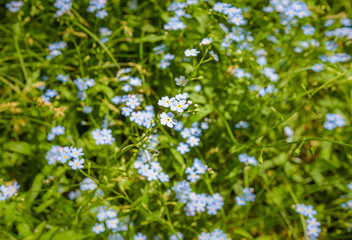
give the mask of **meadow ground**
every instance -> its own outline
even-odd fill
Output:
[[[9,1],[3,0],[0,7],[0,239],[77,240],[81,239],[192,240],[256,239],[261,240],[292,239],[352,239],[352,129],[350,120],[352,115],[352,2],[348,0],[270,0],[213,1],[183,0],[172,2],[168,0],[35,0]]]

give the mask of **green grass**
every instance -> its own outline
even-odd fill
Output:
[[[263,7],[269,5],[267,1],[244,1],[230,2],[233,6],[249,9],[244,14],[247,24],[241,26],[255,38],[251,43],[253,50],[240,50],[236,42],[225,48],[220,46],[226,34],[219,23],[232,27],[225,15],[212,10],[215,1],[203,1],[186,9],[192,18],[181,18],[187,27],[183,30],[166,31],[162,28],[174,14],[166,9],[171,1],[139,1],[137,9],[130,9],[127,1],[107,1],[108,17],[99,20],[93,13],[86,12],[90,1],[74,1],[70,12],[58,18],[54,17],[55,12],[54,1],[28,0],[19,12],[13,14],[4,7],[0,9],[0,108],[0,185],[10,185],[16,180],[21,186],[17,194],[6,201],[0,201],[0,239],[108,239],[111,229],[97,236],[91,229],[97,223],[96,208],[102,206],[110,207],[118,212],[117,218],[128,225],[127,231],[120,232],[125,239],[132,239],[139,231],[151,239],[156,235],[165,240],[177,232],[183,233],[184,239],[196,239],[203,232],[210,232],[217,228],[227,234],[228,239],[308,239],[306,218],[296,212],[296,204],[312,205],[317,212],[316,218],[321,224],[320,239],[352,239],[351,226],[352,210],[343,209],[340,205],[352,199],[352,192],[347,186],[352,180],[352,126],[352,66],[351,61],[336,63],[324,62],[325,70],[317,73],[311,70],[314,64],[321,63],[318,56],[335,52],[352,54],[352,39],[325,36],[325,19],[341,19],[352,15],[351,1],[305,1],[312,15],[301,19],[286,35],[278,12],[264,13]],[[185,205],[178,200],[172,187],[178,182],[187,179],[186,168],[192,166],[194,157],[199,159],[210,168],[195,184],[191,184],[192,192],[210,194],[219,193],[225,202],[215,216],[203,212],[191,217],[185,215]],[[177,121],[182,121],[185,127],[191,127],[194,122],[208,122],[210,129],[203,130],[199,145],[183,155],[176,150],[180,142],[185,142],[180,133],[160,123],[160,114],[171,110],[158,105],[159,98],[188,92],[193,103],[188,110],[189,116],[175,113]],[[114,104],[111,98],[127,94],[121,89],[125,83],[116,78],[117,71],[128,67],[132,68],[131,76],[141,78],[142,85],[133,89],[132,94],[140,94],[144,99],[139,110],[153,104],[155,115],[153,127],[147,128],[137,125],[121,114],[124,104]],[[82,147],[84,154],[84,169],[74,171],[66,164],[57,163],[49,166],[46,156],[52,145]],[[136,171],[134,164],[140,150],[147,150],[170,177],[170,182],[149,181]],[[90,132],[102,126],[105,119],[115,139],[112,145],[96,145]],[[273,83],[261,73],[264,67],[257,64],[254,50],[267,50],[267,67],[273,67],[280,78]],[[98,189],[83,192],[75,201],[68,198],[69,192],[79,189],[81,181],[87,177],[97,183]],[[73,80],[78,78],[93,78],[96,85],[83,91],[88,95],[84,101],[77,97],[78,90]],[[328,112],[342,115],[347,124],[329,131],[323,127]],[[246,187],[253,187],[257,200],[244,206],[237,205],[234,197],[243,196],[242,190]],[[60,56],[47,60],[49,43],[63,41],[68,44]],[[263,97],[248,88],[253,84],[264,87],[272,83],[277,90]],[[305,48],[301,54],[293,51],[302,41],[316,39],[321,46]],[[258,166],[247,166],[239,161],[239,155],[245,153],[258,159]],[[65,133],[48,142],[47,134],[57,125],[65,126]],[[45,104],[40,97],[46,92],[40,86],[58,91],[58,95]],[[176,56],[165,70],[159,64],[165,52]],[[234,68],[242,68],[254,78],[237,78],[231,73]],[[107,27],[113,32],[106,43],[101,42],[100,27]],[[314,26],[316,30],[313,36],[304,35],[300,27],[307,24]],[[145,145],[148,138],[157,133],[159,142],[155,149]],[[194,48],[201,52],[198,56],[186,60],[184,50]],[[176,86],[174,79],[182,75],[189,80],[186,86]],[[328,41],[335,41],[338,45],[337,51],[327,51],[324,43]],[[207,47],[198,45],[204,37],[212,37],[213,43]],[[66,84],[55,79],[58,74],[68,74],[70,79]],[[289,142],[283,130],[287,125],[295,132]],[[163,44],[168,48],[160,56],[152,49]],[[244,130],[234,126],[241,121],[247,121],[250,127]],[[210,49],[218,54],[220,61],[214,61],[209,54]],[[94,110],[87,115],[81,111],[84,106],[91,106]],[[271,42],[266,38],[273,35],[277,37],[278,43]],[[203,90],[196,92],[194,87],[199,84]],[[337,23],[328,30],[343,26]],[[104,196],[95,193],[104,191]]]

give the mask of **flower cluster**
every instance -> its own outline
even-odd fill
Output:
[[[82,195],[80,190],[77,189],[77,190],[69,192],[68,197],[70,200],[74,200]]]
[[[169,22],[168,22],[163,26],[164,30],[182,30],[186,28],[186,24],[181,21],[181,17],[189,18],[193,17],[191,15],[187,14],[186,15],[185,8],[189,5],[196,4],[190,1],[186,1],[188,2],[180,2],[176,3],[176,2],[171,3],[167,9],[168,11],[172,11],[176,14],[175,15],[174,17],[170,17]]]
[[[119,221],[119,220],[117,217],[117,211],[113,210],[112,208],[106,209],[106,207],[105,206],[101,206],[97,215],[97,220],[98,218],[99,223],[97,223],[92,227],[92,231],[97,234],[104,232],[106,228],[112,230],[114,232],[119,231],[119,225],[118,227]]]
[[[267,58],[266,60],[267,53],[265,49],[259,49],[255,51],[254,54],[257,58],[257,63],[262,66],[267,64]]]
[[[48,162],[49,165],[52,165],[56,163],[62,149],[62,147],[57,145],[53,145],[49,151],[47,152],[45,157]]]
[[[273,82],[277,82],[277,81],[279,78],[278,74],[275,73],[275,69],[273,68],[265,67],[262,73]]]
[[[122,86],[122,90],[125,92],[129,92],[133,90],[133,87],[138,87],[142,85],[142,81],[141,79],[137,77],[133,77],[129,75],[127,75],[121,76],[124,74],[128,73],[132,71],[132,69],[128,68],[123,69],[119,70],[116,76],[120,82],[127,82]]]
[[[239,161],[245,163],[247,165],[251,164],[252,165],[257,166],[257,161],[255,157],[253,156],[248,156],[245,152],[244,154],[240,154],[239,157]]]
[[[200,140],[200,138],[199,138],[202,134],[202,129],[207,129],[208,127],[208,123],[206,122],[201,123],[200,128],[199,128],[198,124],[200,123],[196,122],[192,124],[191,128],[183,128],[180,134],[181,134],[182,138],[186,139],[186,143],[181,142],[178,146],[177,149],[182,155],[190,151],[189,147],[194,147],[199,146]],[[175,130],[177,130],[176,127],[175,125]]]
[[[253,50],[252,43],[251,43],[254,39],[250,32],[246,32],[243,28],[239,27],[233,27],[230,33],[230,31],[226,26],[221,23],[220,22],[220,27],[223,29],[226,34],[222,42],[221,43],[221,47],[225,48],[229,48],[231,44],[235,42],[237,43],[237,47],[241,50],[245,50],[246,49],[250,51],[252,51]]]
[[[183,238],[183,234],[179,232],[177,232],[177,233],[170,236],[169,240],[182,240]]]
[[[320,44],[317,40],[313,39],[312,38],[310,42],[308,41],[300,41],[300,46],[295,47],[293,50],[295,53],[300,53],[304,51],[304,49],[310,49],[310,46],[315,47],[321,46],[320,45]]]
[[[236,68],[232,70],[233,77],[234,75],[237,78],[245,78],[243,77],[249,78],[253,78],[252,74],[245,72],[245,70],[241,68]]]
[[[65,133],[65,127],[64,127],[60,125],[57,126],[52,128],[50,133],[47,136],[47,140],[50,141],[54,139],[56,135],[57,136],[62,135]]]
[[[181,136],[185,139],[187,139],[186,142],[189,146],[194,147],[199,145],[200,138],[199,140],[199,138],[202,134],[202,130],[208,129],[209,127],[208,122],[206,121],[210,121],[210,120],[206,118],[205,121],[200,124],[200,127],[198,122],[194,122],[191,127],[192,128],[183,128],[182,122],[178,122],[180,123],[180,125],[176,125],[175,128],[176,131],[181,131]]]
[[[317,213],[314,209],[312,205],[309,205],[307,206],[303,204],[297,204],[296,207],[296,212],[308,217],[306,220],[308,233],[309,237],[314,238],[314,239],[319,237],[319,233],[321,232],[320,226],[320,222],[317,221],[315,217],[315,216]]]
[[[347,201],[346,203],[342,203],[341,206],[342,208],[347,209],[352,209],[352,200]]]
[[[177,113],[181,113],[189,107],[189,104],[193,103],[190,101],[186,101],[188,97],[188,93],[184,93],[182,94],[178,94],[174,97],[170,98],[166,96],[161,98],[162,99],[158,100],[158,105],[165,107],[171,107],[169,108],[173,111],[176,111]],[[171,127],[173,126],[168,126]],[[165,125],[164,123],[163,125]]]
[[[198,236],[198,240],[226,240],[228,239],[226,235],[223,231],[218,229],[214,229],[213,231],[209,233],[205,232],[200,232],[202,233]]]
[[[141,104],[144,100],[143,95],[141,94],[127,94],[129,95],[115,96],[110,100],[115,104],[121,104],[125,105],[121,109],[121,114],[126,117],[129,117],[130,121],[131,121],[142,127],[149,128],[155,124],[153,120],[155,116],[154,107],[151,105],[146,105],[144,110],[136,111],[136,110],[141,108]],[[123,82],[127,82],[122,87],[122,91],[129,92],[133,90],[133,87],[138,87],[142,85],[142,81],[140,78],[131,76],[125,74],[132,72],[132,68],[126,68],[119,70],[116,76],[119,81]]]
[[[322,64],[316,63],[312,68],[313,71],[316,72],[320,72],[324,70],[325,70],[324,65],[325,64]]]
[[[265,13],[266,12],[272,12],[275,10],[280,13],[282,13],[282,22],[285,26],[286,25],[285,23],[290,21],[291,19],[291,22],[294,17],[302,18],[307,17],[311,15],[311,13],[308,9],[307,5],[303,2],[301,1],[297,1],[277,0],[270,0],[270,5],[264,8]]]
[[[245,25],[247,22],[244,17],[242,11],[242,9],[240,8],[233,7],[232,5],[227,3],[218,2],[214,4],[213,9],[214,11],[219,12],[224,14],[228,17],[228,21],[230,24],[234,24],[237,26]]]
[[[154,126],[153,120],[155,116],[154,109],[155,108],[151,105],[147,105],[144,110],[138,111],[136,111],[136,109],[141,103],[144,100],[142,95],[137,95],[129,94],[131,95],[116,96],[112,98],[112,102],[115,104],[124,103],[125,105],[121,110],[122,114],[126,117],[129,117],[130,120],[140,126],[147,128]]]
[[[57,91],[54,89],[47,89],[45,93],[45,95],[44,93],[41,97],[42,99],[45,103],[49,103],[51,98],[52,98],[58,95]]]
[[[93,130],[91,133],[96,145],[112,145],[115,140],[111,133],[112,133],[111,129],[109,129],[103,128],[102,130],[98,129]]]
[[[62,54],[62,52],[60,50],[64,49],[67,45],[65,42],[61,41],[57,42],[55,42],[51,44],[49,44],[49,48],[50,54],[45,58],[49,60],[57,56]]]
[[[147,240],[147,237],[141,233],[140,232],[134,236],[133,239],[134,240]]]
[[[196,49],[186,49],[184,52],[186,57],[196,56],[201,52]]]
[[[238,128],[248,129],[249,125],[250,124],[246,121],[240,121],[239,123],[235,124],[235,127]]]
[[[329,31],[325,31],[325,36],[330,37],[338,37],[342,38],[347,36],[349,38],[347,39],[352,39],[352,30],[351,25],[352,27],[351,20],[347,18],[343,18],[345,19],[340,19],[340,25],[341,23],[344,27],[334,29],[334,30]],[[328,19],[325,23],[325,27],[329,27],[336,23],[336,21],[332,19]]]
[[[55,145],[51,147],[51,149],[47,152],[46,157],[47,160],[49,165],[55,164],[58,161],[63,164],[65,164],[68,160],[72,159],[68,163],[68,164],[73,170],[82,169],[83,167],[84,159],[80,159],[78,158],[84,155],[82,147],[78,149],[71,146],[72,147],[63,147]]]
[[[2,185],[0,185],[0,202],[9,199],[16,194],[20,186],[17,182],[12,183],[14,184],[8,186]]]
[[[169,53],[166,53],[162,58],[161,62],[159,63],[159,67],[163,69],[165,69],[170,65],[170,61],[174,59],[175,57],[175,56]]]
[[[338,46],[334,41],[329,41],[325,43],[326,49],[332,51],[336,51],[336,50]]]
[[[210,215],[216,215],[223,205],[223,199],[220,194],[216,193],[211,196],[207,196],[206,194],[197,194],[193,192],[190,187],[190,183],[184,180],[179,182],[172,188],[176,194],[176,198],[181,202],[186,204],[185,211],[187,216],[193,216],[197,213],[200,213],[206,211]]]
[[[108,240],[124,240],[124,239],[120,233],[116,233],[108,236]]]
[[[195,158],[192,167],[187,167],[186,172],[188,174],[187,178],[190,182],[194,183],[199,179],[201,174],[204,174],[207,170],[207,166],[202,163],[198,158]]]
[[[219,61],[219,58],[217,54],[212,50],[208,53],[212,56],[211,57],[216,61]]]
[[[256,198],[256,194],[254,193],[254,189],[252,188],[244,188],[242,191],[244,195],[245,196],[239,196],[235,197],[236,203],[240,206],[244,206],[248,203],[246,202],[254,202]]]
[[[63,82],[61,83],[66,83],[70,78],[68,74],[64,75],[65,74],[58,74],[56,77],[57,80]]]
[[[137,159],[134,163],[134,167],[138,170],[138,173],[147,178],[148,181],[160,180],[162,182],[169,182],[169,175],[163,172],[163,170],[156,158],[156,157],[151,154],[150,151],[158,152],[155,150],[159,143],[158,139],[159,135],[155,134],[149,137],[143,144],[143,148],[149,150],[144,150],[140,149],[138,154]]]
[[[302,29],[305,35],[314,35],[315,28],[308,24],[309,25],[306,25],[302,26]]]
[[[89,106],[85,106],[82,108],[82,112],[88,114],[92,112],[93,108]]]
[[[107,2],[107,0],[90,0],[88,9],[89,10],[87,11],[92,13],[96,11],[96,17],[103,19],[108,15],[105,9]]]
[[[185,93],[183,94],[179,94],[174,97],[170,98],[166,96],[161,98],[158,102],[159,106],[170,107],[171,111],[176,111],[177,113],[181,113],[188,108],[189,104],[191,103],[190,101],[186,102],[187,97],[188,99],[188,95],[189,94]],[[172,128],[177,124],[177,120],[176,120],[172,118],[176,115],[170,112],[166,114],[165,112],[164,112],[160,114],[160,121],[162,125],[166,125],[171,128]]]
[[[266,96],[267,94],[271,94],[275,92],[276,90],[275,86],[271,84],[267,85],[267,87],[260,87],[257,85],[252,84],[252,85],[248,86],[249,90],[254,91],[258,91],[258,94],[262,97]]]
[[[57,18],[70,11],[72,4],[72,0],[56,0],[56,3],[55,1],[54,5],[58,10],[56,12],[55,17]]]
[[[95,84],[95,83],[94,79],[90,78],[78,78],[73,81],[76,86],[77,86],[78,90],[79,90],[77,95],[80,100],[84,101],[86,97],[86,94],[85,89],[86,91],[89,87],[93,87]]]
[[[23,5],[23,2],[21,1],[11,1],[10,3],[6,3],[5,7],[6,6],[9,10],[10,11],[14,13],[19,12],[17,11],[21,11],[20,10]]]
[[[343,28],[338,28],[331,31],[327,31],[326,30],[325,35],[329,37],[331,36],[338,37],[347,37],[348,39],[352,39],[352,28],[350,27],[341,27]]]
[[[342,203],[341,206],[342,208],[347,209],[352,209],[352,200],[347,201],[346,203]],[[348,184],[347,186],[352,192],[352,182]]]
[[[323,62],[337,63],[338,62],[346,62],[350,60],[351,58],[351,56],[345,53],[336,53],[330,56],[324,55],[319,56],[320,60]]]
[[[116,77],[118,79],[121,81],[126,81],[130,76],[127,77],[123,80],[119,79],[123,74],[126,74],[132,72],[132,69],[130,68],[123,68],[121,69],[117,72]]]
[[[164,29],[167,30],[180,30],[180,29],[182,30],[186,28],[186,26],[182,21],[181,22],[179,17],[175,16],[176,17],[170,17],[170,19],[168,23],[164,25]]]
[[[41,90],[44,90],[45,88],[45,84],[41,85],[40,84],[37,88]],[[43,76],[42,79],[43,83],[44,82],[48,80],[48,77],[47,76]],[[42,95],[41,97],[45,96],[46,95]]]
[[[92,179],[88,178],[84,178],[80,184],[80,187],[81,191],[94,190],[97,188],[97,185]]]
[[[83,159],[78,158],[84,155],[83,150],[82,148],[76,149],[78,148],[70,147],[64,147],[59,149],[59,155],[57,159],[57,160],[63,164],[67,162],[69,159],[68,165],[74,170],[81,169],[85,168],[83,167],[84,159]]]
[[[179,86],[186,86],[186,85],[188,81],[188,79],[187,79],[183,76],[179,76],[181,77],[176,77],[175,80],[176,85]]]
[[[315,72],[320,72],[326,69],[334,73],[332,64],[347,61],[352,57],[346,53],[341,53],[344,41],[352,39],[351,19],[334,20],[330,19],[325,22],[325,37],[318,41],[312,37],[315,34],[317,39],[321,29],[319,25],[312,25],[318,15],[310,20],[303,22],[303,18],[311,15],[305,2],[295,0],[270,0],[270,5],[264,8],[264,12],[275,12],[270,20],[270,14],[265,14],[264,21],[270,23],[268,33],[260,31],[255,23],[259,7],[242,3],[243,8],[235,7],[229,3],[207,1],[185,0],[185,2],[175,1],[168,6],[168,11],[173,11],[172,16],[163,27],[166,31],[165,36],[168,36],[163,44],[153,48],[150,57],[143,56],[135,63],[130,63],[134,59],[133,53],[127,55],[132,57],[114,54],[122,65],[139,66],[136,69],[124,68],[117,71],[116,78],[118,81],[105,81],[95,89],[88,89],[95,86],[95,79],[83,78],[86,75],[82,74],[82,78],[77,78],[73,82],[78,89],[78,97],[81,101],[72,102],[69,109],[82,110],[83,113],[91,113],[93,109],[89,104],[96,103],[106,96],[118,94],[110,99],[116,106],[111,105],[101,108],[94,104],[97,119],[105,115],[103,124],[97,128],[91,128],[92,122],[86,124],[87,126],[79,129],[79,136],[85,137],[90,130],[96,145],[113,145],[115,139],[110,128],[109,119],[114,119],[120,112],[122,116],[116,122],[119,125],[113,132],[122,132],[117,142],[122,142],[122,146],[133,143],[125,148],[128,159],[136,159],[133,163],[135,171],[128,168],[132,162],[129,160],[127,166],[123,160],[119,173],[108,172],[102,166],[96,166],[92,174],[96,178],[84,178],[80,184],[80,190],[73,190],[67,195],[71,201],[82,195],[77,204],[85,197],[83,191],[93,191],[91,194],[96,196],[104,196],[103,190],[98,188],[98,181],[94,179],[106,178],[106,185],[120,175],[120,170],[130,176],[131,172],[136,172],[150,182],[159,180],[161,183],[170,182],[170,176],[175,179],[183,177],[187,179],[176,183],[172,188],[179,202],[183,203],[187,217],[206,212],[215,216],[225,203],[220,193],[209,195],[200,191],[205,186],[211,188],[211,181],[205,184],[197,184],[197,194],[195,185],[203,173],[208,181],[208,166],[197,157],[184,168],[172,163],[168,167],[170,172],[163,168],[158,161],[159,152],[159,136],[156,129],[163,125],[173,129],[169,131],[174,138],[168,147],[166,142],[161,148],[177,148],[177,151],[171,151],[177,160],[190,151],[192,147],[201,146],[199,156],[202,159],[201,151],[217,139],[206,143],[201,142],[202,131],[209,128],[208,122],[190,122],[185,119],[178,120],[181,115],[186,118],[199,109],[194,109],[197,105],[188,100],[188,93],[161,97],[157,104],[167,109],[160,111],[160,124],[155,124],[156,114],[152,104],[154,98],[148,98],[150,87],[158,85],[159,80],[166,76],[174,77],[175,84],[181,88],[166,91],[192,91],[194,82],[202,83],[194,86],[194,92],[200,92],[204,86],[204,94],[193,94],[195,100],[197,96],[200,103],[210,107],[189,119],[198,119],[206,115],[215,116],[222,120],[221,112],[217,112],[224,109],[220,107],[222,103],[225,106],[224,115],[226,119],[232,112],[260,113],[258,116],[270,115],[271,108],[274,110],[284,104],[286,111],[297,100],[294,92],[286,92],[285,84],[290,84],[291,88],[308,83],[310,87],[310,81],[295,82],[292,79],[300,79]],[[99,237],[110,239],[124,239],[118,231],[126,231],[129,228],[123,223],[123,217],[117,218],[117,211],[105,206],[97,208],[97,220],[91,226],[95,234],[101,234]],[[57,163],[67,164],[74,170],[84,168],[84,159],[79,158],[84,155],[82,148],[52,146],[45,156],[50,165]],[[308,233],[311,238],[319,237],[320,223],[314,218],[317,213],[312,207],[299,203],[295,210],[307,217]],[[131,198],[123,191],[125,199],[108,196],[101,199],[112,207],[115,204],[121,204],[126,200],[133,204],[134,198],[138,198],[133,189],[139,189],[144,184],[150,185],[152,192],[159,183],[138,182],[133,188],[127,188]],[[147,25],[142,28],[149,38],[139,46],[140,50],[150,51],[156,39],[163,40],[157,25]],[[236,206],[248,205],[257,199],[253,188],[244,188],[235,198]],[[107,0],[89,0],[88,10],[100,18],[107,16]],[[326,115],[327,121],[323,124],[326,129],[332,130],[346,125],[343,116],[330,113]],[[71,10],[72,0],[56,0],[54,5],[58,9],[54,17],[59,17]],[[216,228],[213,232],[202,232],[197,239],[212,240],[228,239],[224,232]],[[19,185],[15,182],[12,186],[0,186],[0,202],[9,198],[18,191]],[[55,77],[61,83],[58,91],[63,95],[71,84],[70,76],[64,72]],[[66,42],[56,42],[49,45],[50,54],[47,59],[51,59],[61,54],[61,50],[66,47]],[[101,43],[106,44],[112,34],[109,28],[100,26],[98,21],[94,29],[99,29]],[[239,155],[239,161],[245,164],[247,170],[250,165],[257,166],[258,162],[255,157],[245,153]],[[236,138],[240,141],[250,140],[256,129],[236,130]],[[59,125],[51,129],[47,136],[48,142],[54,140],[56,136],[65,134],[65,127]],[[219,58],[209,46],[214,43],[224,60],[221,64],[205,66],[201,65],[213,59],[218,61]],[[55,89],[47,89],[41,98],[48,104],[52,98],[60,99]],[[153,70],[148,66],[149,61],[154,61],[158,66],[155,74],[155,81],[148,83],[149,74],[143,70]],[[197,24],[203,25],[193,34],[181,31],[177,33],[172,30],[186,29],[186,18],[196,18],[189,21],[192,25],[189,29],[196,28]],[[97,76],[111,75],[110,68],[98,69],[87,66],[87,71],[93,70],[93,74]],[[23,4],[22,1],[14,1],[5,5],[11,12],[19,11]],[[67,180],[72,173],[74,182],[78,177],[71,171],[58,179],[63,184],[70,182]],[[215,146],[205,153],[207,155],[220,156],[223,151]],[[288,141],[292,141],[294,131],[290,127],[283,127]],[[134,236],[129,233],[128,237],[135,240],[146,240],[147,237],[140,232]],[[311,79],[323,82],[330,75],[314,74]],[[126,24],[130,27],[135,28],[135,19],[127,13]],[[235,126],[237,129],[249,129],[249,123],[241,120]],[[205,61],[203,56],[199,63],[197,57],[201,51],[209,53],[211,57]],[[274,114],[266,119],[273,124],[280,118],[280,114]],[[170,236],[170,240],[183,239],[183,234],[178,232]],[[251,119],[253,126],[260,121],[251,115],[238,119]],[[171,65],[171,60],[175,66],[171,66],[179,71],[174,73],[160,69],[167,69]],[[352,209],[352,200],[341,205],[345,209]],[[227,22],[214,26],[207,24],[217,22],[216,17]],[[149,212],[149,206],[152,211],[156,211],[152,203],[143,206]],[[87,94],[93,93],[99,96],[97,99],[88,99]],[[135,9],[138,1],[130,0],[131,9]],[[284,54],[293,54],[294,59],[303,59],[302,62],[293,60]],[[121,48],[123,52],[129,49],[128,41]],[[144,15],[136,17],[139,22],[149,22],[144,20]],[[266,100],[261,98],[278,91],[278,96],[268,96]],[[171,184],[162,184],[168,196],[171,191],[165,187]],[[118,31],[114,33],[125,36],[126,32],[122,26],[121,34]],[[255,106],[259,111],[252,111],[253,103],[263,104]],[[229,127],[225,120],[218,127]],[[176,142],[176,132],[179,132],[181,141]],[[275,27],[276,19],[281,19],[281,25]],[[127,215],[139,207],[124,211]],[[99,56],[99,62],[106,62],[105,57]],[[223,160],[217,170],[228,163]],[[169,139],[169,136],[161,136],[160,141]],[[223,99],[225,96],[237,95],[231,99]],[[72,69],[60,64],[59,69]],[[217,142],[217,144],[226,144],[226,139]],[[168,14],[160,13],[164,21]],[[77,77],[79,73],[73,71],[69,73]],[[66,187],[59,184],[60,193]],[[132,75],[139,71],[142,74],[138,77]],[[69,58],[67,64],[76,66]],[[91,153],[101,147],[93,146]],[[227,133],[217,134],[222,139]],[[133,30],[139,34],[139,25]],[[235,105],[233,109],[227,109],[226,106]],[[124,7],[123,11],[135,13]],[[33,70],[33,80],[38,71]],[[155,97],[159,92],[150,91]],[[100,89],[104,90],[104,97],[101,96]],[[161,8],[155,3],[153,9]],[[92,115],[87,116],[95,123]],[[295,35],[289,31],[295,28]],[[166,52],[174,50],[175,55]],[[109,23],[120,22],[112,19]],[[282,132],[275,133],[281,138]],[[188,14],[195,9],[196,14]],[[211,107],[219,104],[219,109]],[[138,223],[143,223],[143,219],[138,219]],[[251,21],[248,27],[246,18]],[[58,69],[47,71],[50,74]],[[219,81],[213,82],[218,75]],[[274,140],[275,134],[268,139]],[[238,94],[244,94],[244,97],[238,97]],[[69,139],[71,143],[78,139]],[[228,173],[219,171],[219,175]],[[177,208],[171,208],[176,214]],[[132,229],[132,232],[138,232],[138,229]],[[147,92],[145,99],[142,92]],[[115,58],[109,53],[107,57]],[[306,57],[313,56],[311,61]],[[229,71],[233,75],[228,78]],[[186,76],[193,81],[188,82]],[[348,186],[352,190],[352,182]],[[324,7],[324,12],[330,9]],[[130,42],[135,47],[135,41]],[[166,43],[171,48],[167,50]],[[337,67],[343,70],[343,65]],[[284,74],[283,71],[288,71],[289,74]],[[144,89],[137,89],[144,85]],[[229,175],[221,179],[228,179]],[[198,6],[189,6],[200,3]],[[300,133],[297,129],[297,138]],[[171,227],[180,227],[175,224]],[[182,71],[185,76],[180,76]],[[295,126],[300,129],[298,123]],[[153,239],[161,239],[157,236]],[[87,47],[89,44],[81,45]]]
[[[337,127],[342,127],[346,125],[346,123],[342,115],[331,113],[327,113],[329,114],[326,114],[327,121],[324,122],[324,127],[329,130],[332,130]]]
[[[166,49],[167,48],[165,44],[161,44],[161,45],[154,47],[153,50],[156,55],[161,55]]]
[[[109,37],[112,33],[107,27],[104,27],[100,28],[100,35],[103,37],[99,40],[104,44],[108,41],[108,35]]]
[[[284,128],[284,132],[287,137],[286,141],[289,142],[291,142],[293,140],[293,136],[294,132],[290,127],[286,126]]]
[[[195,92],[197,92],[197,93],[201,91],[202,89],[201,85],[199,84],[195,85],[194,88]]]

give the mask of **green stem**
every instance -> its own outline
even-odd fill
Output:
[[[117,61],[111,52],[100,40],[100,39],[87,28],[85,27],[81,24],[77,22],[75,22],[73,23],[84,31],[90,36],[97,42],[101,45],[101,46],[107,53],[114,63],[116,67],[120,70],[121,68],[118,63]]]
[[[23,58],[19,47],[17,35],[14,35],[14,41],[16,50],[21,66],[24,76],[24,77],[26,81],[27,86],[29,83],[28,75],[26,70]]]
[[[238,145],[238,143],[233,134],[230,126],[225,118],[221,112],[214,106],[215,109],[219,115],[221,119],[225,125],[227,131],[232,141],[235,145]]]
[[[309,137],[303,137],[301,139],[289,142],[278,142],[271,144],[254,145],[254,143],[249,144],[241,147],[241,149],[248,148],[257,148],[255,149],[261,148],[265,149],[266,148],[284,146],[291,145],[295,144],[302,143],[302,141],[310,141],[314,140],[318,141],[329,142],[337,144],[343,146],[352,148],[352,144],[350,144],[338,141],[325,138]],[[238,149],[231,151],[231,153],[238,151],[236,150]]]
[[[297,198],[292,190],[292,189],[290,185],[286,180],[285,178],[284,181],[286,184],[286,186],[292,198],[295,203],[295,205],[299,204],[299,202]],[[306,222],[303,215],[299,213],[301,222],[304,232],[305,238],[308,239],[309,239],[308,235],[307,230]]]
[[[77,51],[79,63],[80,65],[81,77],[83,78],[85,77],[83,65],[81,58],[80,48],[79,47],[76,41],[77,40],[74,40],[74,44]]]

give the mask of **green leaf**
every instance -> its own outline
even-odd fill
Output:
[[[264,148],[263,148],[260,153],[260,155],[258,159],[258,162],[261,166],[263,163],[263,159],[262,155],[264,150]]]
[[[50,206],[50,205],[54,204],[56,200],[54,199],[50,199],[45,201],[37,207],[36,206],[35,211],[36,213],[40,213],[44,211],[46,211],[44,210]]]
[[[319,169],[314,168],[314,169],[309,172],[312,177],[314,180],[318,185],[322,185],[324,180],[324,177],[319,170]]]
[[[20,222],[16,224],[17,229],[19,233],[23,236],[27,236],[31,234],[32,233],[31,230],[30,226],[25,222]]]
[[[143,204],[144,202],[147,207],[149,203],[149,185],[146,185],[143,191],[142,200]]]
[[[184,160],[182,156],[176,149],[172,148],[170,150],[172,154],[178,163],[182,166],[182,170],[186,168],[186,166]]]
[[[30,155],[32,154],[30,149],[30,145],[26,142],[21,141],[19,142],[9,142],[4,144],[3,147],[5,149],[13,152],[20,153],[26,155]]]
[[[213,109],[212,105],[208,104],[207,105],[201,106],[199,107],[199,111],[194,115],[190,116],[190,121],[188,122],[197,122],[201,120],[211,113],[213,110]]]
[[[242,229],[236,229],[232,232],[235,234],[240,235],[249,239],[254,239],[246,230]]]
[[[106,93],[106,97],[107,96],[111,99],[114,95],[114,91],[109,87],[101,84],[96,84],[95,87],[96,90],[104,92],[105,95]]]
[[[147,32],[156,32],[156,29],[153,25],[149,24],[145,24],[144,26],[143,24],[142,31]]]
[[[352,155],[348,153],[347,152],[347,156],[350,161],[352,161]]]
[[[59,227],[56,226],[52,229],[51,229],[48,231],[42,234],[39,239],[42,240],[52,239],[52,236],[58,231]]]
[[[194,71],[194,67],[191,63],[187,63],[183,62],[185,63],[181,63],[179,64],[185,68],[185,73],[188,74],[192,73]]]
[[[199,33],[203,34],[205,33],[207,28],[210,24],[209,23],[209,19],[207,14],[201,14],[199,15],[195,15],[196,20],[198,21],[199,25],[198,24],[195,28]]]
[[[70,230],[68,231],[60,232],[60,233],[53,235],[55,236],[51,239],[54,240],[65,240],[72,239],[76,240],[85,239],[86,237],[86,236],[76,232],[72,230]]]
[[[35,233],[23,239],[26,240],[34,240],[38,239],[38,238],[42,233],[44,229],[46,224],[48,224],[44,221],[42,222],[38,225],[35,228]]]
[[[32,186],[28,193],[27,198],[26,204],[27,203],[29,205],[36,199],[39,194],[42,187],[42,182],[44,178],[44,175],[40,174],[38,174],[35,178],[33,182]]]
[[[161,36],[154,34],[150,34],[148,35],[147,35],[142,38],[136,39],[135,41],[136,43],[145,42],[152,42],[152,43],[160,41],[166,39],[166,35],[159,35]]]
[[[6,222],[6,224],[11,226],[13,222],[17,219],[17,214],[15,214],[16,212],[17,204],[14,202],[12,202],[8,204],[3,208],[5,209],[5,213],[4,222]]]

